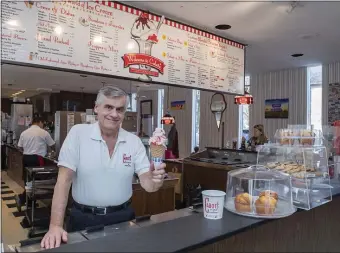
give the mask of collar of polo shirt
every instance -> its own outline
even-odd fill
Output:
[[[103,138],[102,138],[100,129],[99,124],[97,121],[94,125],[93,123],[93,127],[91,135],[91,139],[99,141],[103,141]],[[118,136],[117,143],[122,142],[126,142],[126,137],[125,130],[121,128],[119,130]]]

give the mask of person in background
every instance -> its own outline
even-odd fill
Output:
[[[259,124],[254,126],[254,130],[253,135],[248,142],[252,149],[253,150],[255,149],[257,145],[262,145],[268,142],[268,138],[266,136],[264,132],[264,126],[261,124]]]
[[[20,138],[18,144],[19,149],[23,152],[23,180],[26,181],[26,172],[25,167],[40,166],[44,166],[44,161],[43,157],[45,157],[48,151],[48,147],[52,149],[55,144],[55,142],[47,131],[43,129],[43,120],[40,118],[34,118],[30,127],[21,133]],[[18,211],[21,211],[21,207],[26,203],[26,190],[22,194],[16,195],[15,199]]]
[[[198,153],[199,149],[199,147],[197,146],[195,147],[194,148],[194,152],[191,153],[191,155],[193,155],[197,153]]]
[[[171,152],[170,156],[172,157],[170,158],[179,158],[179,149],[178,136],[178,132],[176,128],[176,123],[172,124],[171,128],[168,134],[168,139],[167,152]]]
[[[52,204],[50,226],[41,243],[42,247],[47,249],[59,247],[62,242],[67,242],[67,233],[64,229],[64,217],[71,185],[72,189],[73,204],[70,214],[67,231],[71,232],[83,230],[87,228],[102,225],[110,225],[132,220],[136,217],[131,204],[133,175],[137,173],[141,186],[148,192],[155,192],[162,186],[165,174],[165,164],[163,163],[156,170],[153,163],[149,162],[144,145],[139,137],[122,129],[121,124],[124,119],[128,101],[126,92],[116,87],[106,86],[99,90],[95,104],[95,111],[98,116],[98,122],[91,124],[79,124],[72,127],[67,136],[60,151],[58,162],[59,170],[57,182],[55,186]]]

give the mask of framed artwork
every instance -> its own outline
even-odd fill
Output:
[[[288,98],[286,99],[271,99],[265,100],[265,117],[266,119],[275,118],[279,118],[288,119],[289,113],[289,100]]]

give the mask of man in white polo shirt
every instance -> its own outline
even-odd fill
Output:
[[[45,248],[51,248],[58,247],[62,241],[67,241],[67,233],[63,228],[64,214],[68,199],[69,190],[72,182],[72,195],[75,203],[71,211],[68,231],[78,231],[95,225],[109,225],[134,219],[134,212],[130,205],[130,199],[132,195],[132,182],[134,173],[138,174],[142,187],[149,192],[157,191],[163,183],[165,164],[161,165],[159,169],[155,170],[153,164],[150,165],[144,146],[138,137],[120,128],[127,106],[127,95],[123,90],[110,86],[105,86],[98,92],[95,108],[98,118],[98,122],[94,124],[80,124],[73,127],[68,134],[62,146],[59,157],[59,174],[53,197],[50,228],[40,244]]]
[[[42,119],[38,117],[35,117],[32,122],[32,126],[26,130],[22,132],[19,139],[18,144],[19,149],[23,152],[23,180],[26,181],[26,172],[25,167],[44,166],[44,161],[43,157],[45,157],[48,151],[48,148],[52,148],[55,144],[55,142],[47,131],[43,129],[44,124]],[[16,196],[15,199],[18,210],[21,211],[21,207],[26,201],[26,192],[25,189],[23,193]]]

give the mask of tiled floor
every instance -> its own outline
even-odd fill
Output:
[[[23,191],[22,187],[17,184],[7,176],[7,173],[2,171],[1,174],[1,182],[4,182],[3,187],[5,185],[9,187],[1,191],[12,191],[15,193],[3,194],[1,196],[1,239],[4,244],[18,244],[20,240],[27,239],[28,229],[23,229],[20,224],[23,218],[24,217],[14,217],[13,212],[17,211],[17,207],[9,208],[8,209],[7,204],[15,203],[15,200],[9,200],[3,201],[2,197],[12,196],[15,194],[21,193]]]

